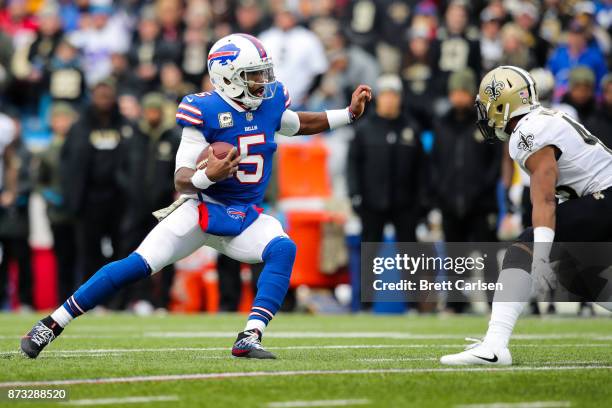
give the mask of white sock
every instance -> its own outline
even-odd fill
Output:
[[[250,319],[249,321],[248,319],[245,329],[245,331],[256,329],[263,335],[266,325],[263,321],[256,319]]]
[[[518,319],[532,292],[532,280],[530,275],[527,271],[516,268],[501,270],[498,280],[503,286],[503,291],[496,293],[493,300],[491,316],[488,330],[483,342],[496,350],[502,349],[507,347],[514,327]]]
[[[61,306],[57,309],[51,314],[51,318],[56,322],[63,328],[74,319],[63,306]]]

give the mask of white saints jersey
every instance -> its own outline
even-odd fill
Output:
[[[521,168],[529,174],[525,164],[528,158],[537,151],[546,146],[556,146],[561,154],[557,161],[559,173],[556,189],[559,198],[573,198],[587,195],[604,190],[612,185],[612,151],[604,145],[583,126],[563,112],[540,108],[528,114],[519,121],[510,138],[509,145],[509,151],[511,158],[517,162]]]

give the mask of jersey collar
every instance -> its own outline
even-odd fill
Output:
[[[512,133],[513,134],[519,129],[521,125],[525,123],[529,118],[529,117],[535,113],[539,112],[539,111],[543,108],[539,107],[538,108],[530,112],[529,112],[520,119],[514,129]]]
[[[215,90],[214,92],[218,94],[222,99],[234,109],[238,111],[239,112],[245,112],[251,110],[246,107],[238,102],[228,97],[222,93]],[[252,109],[255,110],[257,109]]]

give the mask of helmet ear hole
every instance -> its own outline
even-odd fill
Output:
[[[226,85],[230,85],[232,84],[230,80],[226,78],[223,78]]]
[[[503,107],[500,103],[496,108],[496,109],[498,113],[502,113]]]

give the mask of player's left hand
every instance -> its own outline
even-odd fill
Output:
[[[370,86],[361,84],[355,90],[352,95],[351,102],[349,107],[355,118],[356,119],[360,117],[364,113],[366,103],[371,101],[372,97],[372,90]]]
[[[532,276],[535,292],[535,293],[539,298],[544,299],[552,291],[556,288],[558,282],[557,277],[548,260],[540,259],[534,259],[532,266]]]

